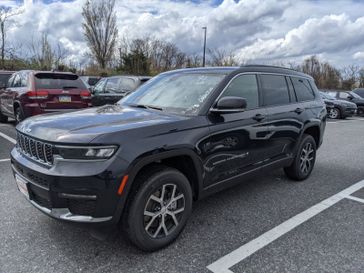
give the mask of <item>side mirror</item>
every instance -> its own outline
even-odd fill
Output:
[[[94,95],[95,91],[93,86],[90,86],[89,89],[92,95],[93,93]]]
[[[351,95],[349,95],[348,98],[350,100],[352,100],[354,97]]]
[[[222,113],[220,114],[227,113],[235,113],[242,112],[246,109],[247,105],[246,99],[240,97],[228,96],[220,99],[219,99],[214,108],[211,109],[210,112],[215,113]]]

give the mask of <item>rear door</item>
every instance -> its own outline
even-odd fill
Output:
[[[265,74],[258,75],[259,76],[263,97],[263,104],[267,110],[272,133],[270,141],[270,145],[266,152],[269,153],[270,161],[273,161],[285,158],[293,151],[294,147],[298,140],[306,118],[308,109],[306,109],[305,104],[297,99],[291,79],[283,75]]]
[[[210,114],[208,117],[210,123],[209,127],[211,132],[210,136],[202,142],[200,146],[203,147],[204,163],[206,174],[204,181],[205,187],[233,178],[262,165],[266,158],[265,149],[269,142],[270,131],[266,118],[266,110],[260,107],[260,98],[258,88],[257,76],[254,74],[242,74],[237,76],[233,79],[222,93],[220,97],[229,96],[237,96],[246,99],[247,103],[246,111],[237,113],[232,113],[216,115]]]

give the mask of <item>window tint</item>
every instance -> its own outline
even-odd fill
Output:
[[[253,109],[258,107],[259,105],[259,99],[257,82],[256,77],[255,75],[241,75],[234,79],[226,89],[223,94],[222,97],[231,96],[241,97],[246,99],[247,103],[247,109]]]
[[[20,74],[16,74],[14,79],[13,84],[12,86],[15,87],[19,87],[23,86],[21,84],[21,79]]]
[[[339,92],[339,98],[343,99],[347,99],[349,96],[349,94],[345,92]]]
[[[101,80],[95,85],[94,89],[94,93],[97,94],[102,93],[104,89],[106,82],[106,81],[107,80],[103,79]]]
[[[67,74],[47,73],[37,73],[35,76],[35,83],[36,89],[87,89],[85,85],[81,79],[76,75],[72,74]]]
[[[295,94],[292,82],[289,77],[286,77],[286,80],[288,84],[290,98],[291,102],[296,102],[297,100],[296,94]]]
[[[11,74],[0,74],[0,88],[3,88],[7,86],[9,78],[10,78]]]
[[[298,101],[304,101],[313,100],[315,97],[308,80],[299,78],[291,77],[292,81],[296,94]]]
[[[262,75],[260,76],[262,87],[263,96],[264,104],[267,105],[278,105],[289,104],[290,100],[286,81],[284,76],[276,75]]]
[[[21,73],[21,86],[23,87],[27,87],[28,81],[28,74],[26,73]]]
[[[121,89],[118,91],[122,92],[135,90],[134,89],[136,88],[135,84],[136,85],[134,80],[130,78],[120,78],[119,89]]]
[[[355,93],[363,98],[364,98],[364,88],[358,88],[353,91]]]
[[[107,79],[105,90],[105,93],[118,93],[120,92],[119,87],[119,82],[120,78],[109,78],[111,79]]]

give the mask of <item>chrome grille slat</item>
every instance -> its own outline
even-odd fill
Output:
[[[53,165],[53,145],[40,141],[34,139],[22,133],[18,132],[17,133],[17,147],[20,152],[36,161],[46,165],[49,166]]]

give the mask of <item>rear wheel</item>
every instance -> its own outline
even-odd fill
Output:
[[[341,118],[341,114],[340,109],[336,108],[332,108],[329,113],[329,118],[334,119],[339,119]]]
[[[313,169],[315,163],[316,155],[316,143],[314,139],[311,135],[304,134],[300,146],[293,162],[289,167],[283,168],[287,176],[292,179],[298,181],[304,180],[309,177]]]
[[[190,184],[187,178],[180,172],[175,169],[166,167],[155,170],[139,176],[134,183],[140,186],[133,192],[123,219],[125,229],[131,242],[143,250],[148,251],[153,251],[164,247],[168,245],[176,239],[183,229],[191,213],[192,207],[192,192]]]

